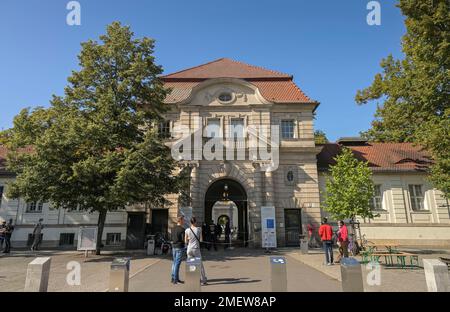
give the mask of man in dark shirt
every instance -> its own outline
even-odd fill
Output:
[[[177,224],[172,230],[172,251],[173,255],[172,274],[171,281],[173,284],[182,283],[179,279],[179,270],[181,263],[184,250],[184,237],[185,229],[182,225],[184,224],[184,217],[180,216],[177,220]]]
[[[8,224],[6,225],[4,234],[5,236],[5,251],[4,249],[3,253],[10,253],[11,246],[11,242],[10,242],[12,234],[14,230],[13,221],[14,220],[10,219]]]

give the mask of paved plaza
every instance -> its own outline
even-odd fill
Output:
[[[170,281],[171,260],[170,256],[146,256],[143,251],[129,252],[105,252],[100,256],[90,255],[86,260],[81,252],[69,251],[45,251],[34,253],[27,251],[15,251],[9,256],[0,255],[0,290],[18,292],[23,291],[25,281],[27,265],[37,256],[50,256],[52,260],[48,291],[77,292],[81,291],[98,292],[107,291],[109,282],[109,273],[111,261],[116,257],[126,256],[131,257],[130,278],[130,292],[181,292],[186,290],[184,284],[172,285]],[[208,285],[202,287],[202,291],[215,292],[270,292],[270,275],[269,256],[285,256],[287,261],[288,291],[293,292],[328,291],[335,292],[341,291],[340,265],[328,266],[323,265],[323,253],[319,250],[311,250],[308,255],[301,255],[298,249],[288,248],[280,249],[269,254],[265,253],[261,250],[236,248],[232,250],[204,251],[205,268],[208,279]],[[364,278],[365,291],[426,291],[425,275],[421,267],[413,269],[381,269],[381,285],[368,285]],[[81,285],[70,286],[66,281],[66,277],[70,270],[66,267],[70,261],[75,261],[81,264]],[[427,258],[436,258],[448,254],[444,252],[421,255],[420,259]],[[180,271],[180,278],[184,281],[184,261]],[[363,265],[363,273],[368,272]]]

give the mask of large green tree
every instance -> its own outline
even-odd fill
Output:
[[[336,164],[330,167],[329,176],[326,181],[326,189],[324,201],[324,207],[331,215],[335,220],[353,219],[358,216],[364,218],[373,218],[375,215],[370,207],[370,203],[374,194],[374,187],[371,170],[366,162],[358,161],[350,149],[344,147],[339,155],[335,157]]]
[[[54,96],[49,108],[25,109],[15,118],[13,127],[6,135],[8,145],[12,150],[8,158],[8,165],[18,176],[8,187],[10,197],[23,197],[27,200],[49,202],[57,208],[68,209],[78,207],[84,210],[98,213],[97,253],[100,253],[102,235],[107,212],[140,203],[148,203],[161,206],[165,201],[164,194],[177,192],[179,181],[174,174],[177,168],[169,150],[159,138],[156,127],[166,109],[163,102],[167,93],[158,77],[162,72],[161,67],[155,64],[153,55],[154,41],[148,38],[136,39],[130,29],[116,22],[107,27],[107,34],[100,36],[100,42],[91,40],[82,44],[82,50],[78,57],[80,69],[71,73],[63,97]],[[20,147],[33,146],[33,153],[20,153]]]
[[[357,103],[362,104],[375,100],[384,101],[378,107],[371,129],[364,133],[366,138],[377,141],[412,142],[419,144],[429,150],[435,161],[431,171],[430,179],[438,189],[442,190],[446,196],[450,196],[450,68],[450,2],[446,0],[425,1],[421,0],[400,0],[398,6],[405,17],[406,33],[402,40],[403,60],[396,60],[391,55],[381,61],[382,73],[377,74],[371,86],[357,92],[356,99]]]

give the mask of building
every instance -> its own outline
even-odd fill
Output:
[[[194,214],[201,223],[222,222],[228,219],[235,230],[234,238],[245,246],[260,247],[263,241],[261,207],[274,207],[277,246],[298,246],[298,237],[309,223],[318,225],[325,212],[321,210],[321,202],[328,168],[341,145],[349,146],[360,159],[369,161],[373,169],[376,188],[373,206],[381,215],[374,220],[364,220],[361,228],[367,239],[374,241],[398,241],[403,244],[420,245],[450,245],[450,223],[448,202],[426,182],[425,168],[431,163],[425,152],[408,144],[391,144],[371,143],[349,138],[336,143],[316,146],[314,140],[314,113],[319,103],[306,96],[295,84],[291,75],[223,58],[218,60],[161,77],[164,83],[171,91],[165,100],[169,108],[160,129],[180,161],[185,164],[191,178],[190,197],[187,201],[175,194],[168,196],[172,204],[167,207],[136,206],[108,214],[103,238],[107,246],[118,246],[130,248],[143,248],[145,233],[169,232],[180,213]],[[76,242],[78,227],[85,224],[96,225],[96,216],[80,211],[68,211],[53,209],[46,204],[10,200],[3,196],[0,208],[0,217],[14,220],[16,227],[12,240],[15,246],[26,246],[35,221],[42,216],[47,227],[43,239],[48,246],[73,246]],[[7,181],[14,178],[13,174],[0,169],[0,193],[4,193]],[[255,136],[261,137],[261,132],[254,131],[263,131],[263,141],[267,154],[255,148]],[[7,152],[0,148],[0,160]],[[222,150],[216,142],[225,142]]]

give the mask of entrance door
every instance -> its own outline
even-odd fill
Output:
[[[144,248],[145,224],[145,213],[128,213],[127,231],[126,244],[126,249],[140,249]]]
[[[299,235],[302,234],[301,219],[301,209],[284,209],[285,223],[285,236],[286,246],[299,246]]]
[[[168,209],[153,209],[152,212],[152,222],[151,224],[152,234],[161,233],[167,238],[168,232]]]

